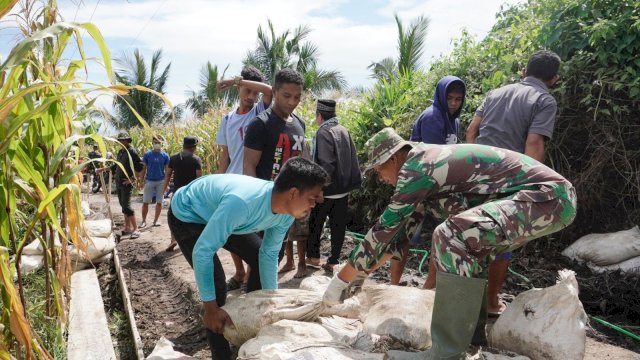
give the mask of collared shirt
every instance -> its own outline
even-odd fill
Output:
[[[477,109],[475,114],[482,118],[476,143],[481,144],[495,146],[519,152],[524,153],[528,134],[533,133],[545,136],[548,140],[552,138],[557,109],[557,104],[544,82],[534,77],[529,76],[519,83],[507,85],[489,92],[481,106]]]

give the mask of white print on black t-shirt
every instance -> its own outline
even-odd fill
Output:
[[[295,142],[292,148],[292,150],[296,150],[301,151],[303,150],[303,146],[304,136],[302,135],[292,135],[294,139]]]

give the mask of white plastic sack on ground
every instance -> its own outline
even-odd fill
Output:
[[[300,284],[298,288],[305,290],[313,291],[317,293],[324,293],[330,282],[332,278],[325,276],[311,276],[303,279]]]
[[[84,226],[88,236],[95,237],[108,237],[112,232],[112,224],[110,219],[104,219],[100,220],[84,220]]]
[[[621,272],[633,274],[640,274],[640,256],[636,256],[638,257],[631,258],[616,264],[605,266],[599,266],[588,263],[588,267],[594,271],[599,273],[620,270]]]
[[[590,263],[599,266],[605,266],[619,263],[628,259],[635,257],[640,256],[640,229],[636,226],[631,229],[613,233],[601,234],[591,234],[583,236],[572,244],[562,252],[563,255],[577,261]]]
[[[256,336],[261,327],[271,324],[284,319],[306,321],[311,321],[317,318],[321,309],[321,295],[307,290],[293,289],[280,289],[276,290],[262,290],[251,292],[230,300],[223,308],[229,314],[234,326],[226,326],[223,333],[226,339],[232,344],[239,346],[248,340]]]
[[[34,272],[43,267],[44,261],[44,255],[23,255],[20,262],[22,274],[25,275]]]
[[[471,355],[467,353],[466,360],[532,360],[528,357],[519,355],[512,355],[496,354],[484,351],[480,351],[475,354]],[[413,352],[408,352],[395,350],[387,351],[387,360],[424,360],[426,355],[422,352],[417,353]]]
[[[578,297],[578,285],[573,271],[562,269],[559,273],[559,280],[556,285],[542,289],[534,289],[521,293],[507,308],[494,325],[488,336],[489,342],[493,347],[512,351],[529,357],[535,360],[540,359],[556,359],[560,360],[583,359],[585,350],[587,316]]]
[[[316,323],[282,320],[273,324],[265,326],[261,329],[257,337],[249,340],[239,349],[237,360],[255,359],[268,360],[302,359],[307,360],[344,360],[353,359],[380,360],[384,359],[384,354],[374,354],[352,349],[349,345],[334,338],[332,334],[324,327]]]
[[[22,254],[25,255],[43,255],[44,253],[41,243],[39,240],[33,240],[27,245],[23,248]],[[54,239],[54,246],[58,248],[61,246],[58,234],[56,233],[55,232]]]
[[[95,259],[91,260],[92,261],[79,260],[76,262],[72,262],[71,266],[74,266],[74,271],[82,270],[96,266],[102,263],[103,262],[110,260],[113,258],[113,253],[111,252],[105,255]]]
[[[430,290],[389,285],[376,285],[363,287],[370,306],[364,319],[364,330],[371,334],[386,335],[409,344],[416,349],[425,349],[431,346],[431,337],[430,332],[432,312],[435,292]]]
[[[89,204],[87,201],[81,201],[81,206],[83,214],[86,217],[91,215],[90,205]]]
[[[163,337],[162,336],[156,344],[152,352],[146,359],[149,360],[196,360],[196,358],[192,357],[176,351],[173,349],[173,345],[170,341]]]
[[[335,316],[330,317],[320,317],[318,321],[332,336],[335,339],[348,345],[354,349],[369,352],[373,351],[376,343],[380,338],[378,335],[365,333],[363,329],[363,325],[361,321],[356,319],[352,319]]]
[[[112,233],[107,237],[96,237],[84,238],[82,239],[87,247],[87,254],[85,254],[81,251],[77,250],[74,245],[69,245],[70,261],[78,261],[89,262],[104,256],[112,252],[116,245],[115,237]]]

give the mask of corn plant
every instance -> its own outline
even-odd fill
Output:
[[[66,245],[71,243],[80,249],[87,249],[82,240],[82,216],[80,196],[80,172],[88,163],[79,164],[79,151],[69,151],[77,145],[82,146],[89,137],[99,145],[101,153],[106,154],[106,139],[95,134],[83,135],[82,121],[92,113],[95,95],[106,93],[122,96],[132,89],[154,92],[141,87],[93,84],[79,79],[76,75],[90,60],[85,57],[81,32],[87,32],[100,49],[102,64],[108,79],[113,79],[110,53],[99,30],[92,23],[69,23],[61,21],[55,0],[42,2],[30,1],[20,2],[19,25],[23,38],[0,65],[0,294],[2,301],[0,312],[0,359],[19,358],[54,358],[49,347],[64,348],[64,331],[67,321],[67,301],[69,297],[69,282],[71,266]],[[45,302],[37,306],[44,309],[45,315],[59,331],[55,344],[46,343],[35,333],[25,295],[21,259],[24,246],[34,240],[39,241],[44,251],[44,256]],[[0,17],[8,13],[17,1],[0,1]],[[75,45],[79,59],[64,60],[63,54],[68,54],[71,43]],[[138,120],[146,127],[146,122],[136,113]],[[54,246],[58,238],[62,246]]]

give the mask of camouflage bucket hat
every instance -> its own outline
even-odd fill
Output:
[[[410,145],[411,143],[405,140],[396,133],[393,128],[387,127],[377,133],[365,143],[365,149],[368,157],[368,161],[365,168],[365,172],[372,168],[380,165],[387,161],[393,154],[406,145]]]

